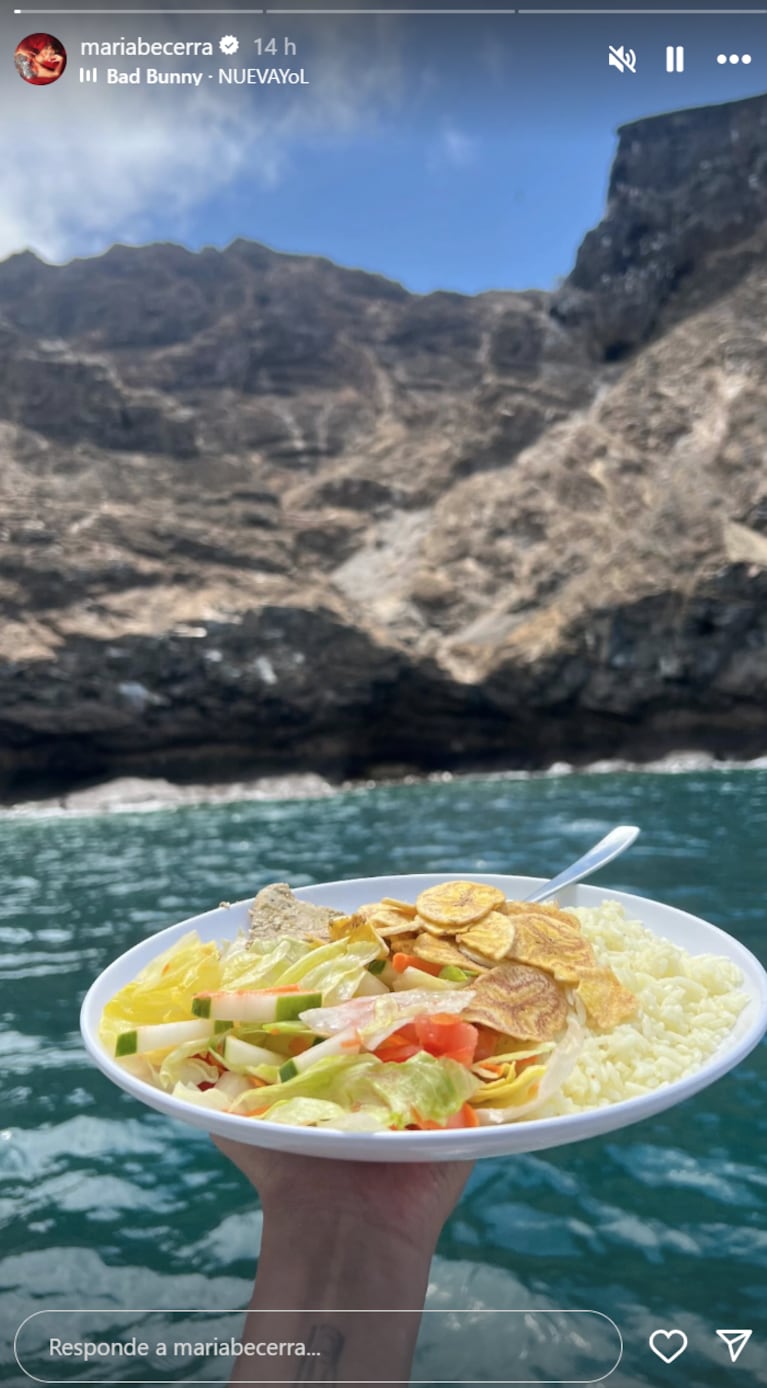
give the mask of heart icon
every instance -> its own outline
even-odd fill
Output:
[[[688,1346],[688,1339],[685,1333],[678,1329],[665,1330],[659,1328],[649,1338],[649,1345],[653,1352],[666,1364],[670,1364],[682,1354]]]

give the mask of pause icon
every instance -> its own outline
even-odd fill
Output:
[[[89,68],[80,67],[80,82],[97,82],[98,78],[98,69],[94,66]]]
[[[669,73],[682,73],[684,70],[684,47],[680,45],[675,46],[671,45],[666,47],[666,71]]]

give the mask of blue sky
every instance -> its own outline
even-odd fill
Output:
[[[280,88],[219,90],[198,94],[79,87],[74,64],[56,88],[13,90],[15,117],[33,145],[46,146],[51,181],[47,207],[27,203],[22,178],[0,173],[0,255],[30,245],[51,260],[96,253],[115,241],[175,240],[196,248],[247,236],[286,251],[314,253],[391,276],[417,291],[549,287],[570,270],[580,238],[601,217],[618,124],[658,112],[757,94],[767,86],[767,20],[734,16],[649,19],[626,15],[619,18],[437,19],[391,21],[311,19],[280,24],[295,40],[312,83],[307,93]],[[638,56],[637,75],[619,74],[607,65],[608,43],[633,45]],[[240,35],[242,63],[264,21],[227,17],[226,26]],[[685,43],[687,69],[682,77],[665,73],[665,43]],[[159,21],[122,19],[103,35],[159,32]],[[58,21],[58,32],[72,53],[78,47],[82,20]],[[749,67],[716,64],[721,48],[753,54]],[[200,22],[176,18],[173,33],[200,37]]]

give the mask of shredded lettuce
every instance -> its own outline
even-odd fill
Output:
[[[251,1065],[244,1065],[228,1062],[222,1057],[222,1063],[229,1072],[238,1075],[244,1075],[262,1080],[268,1085],[276,1084],[279,1080],[279,1069],[289,1057],[282,1055],[275,1055],[275,1062],[273,1066],[263,1063]]]
[[[303,984],[305,977],[313,969],[329,960],[338,958],[346,953],[346,940],[342,938],[338,941],[309,948],[307,953],[299,960],[286,970],[280,980],[280,986],[288,986],[294,984]]]
[[[493,1081],[485,1082],[475,1096],[475,1103],[496,1108],[518,1107],[527,1101],[535,1098],[538,1092],[538,1086],[546,1071],[546,1065],[530,1065],[517,1074],[513,1065],[507,1066],[504,1076]]]
[[[227,953],[222,957],[222,987],[233,990],[247,987],[260,988],[279,986],[286,971],[311,952],[310,945],[296,939],[284,938],[262,953],[252,948],[243,948],[235,952]]]
[[[193,1085],[203,1081],[215,1083],[220,1073],[216,1066],[201,1059],[199,1053],[207,1054],[210,1048],[209,1042],[197,1039],[182,1044],[166,1055],[159,1066],[159,1083],[165,1090],[172,1090],[178,1083]]]
[[[194,1086],[178,1082],[172,1090],[172,1096],[201,1107],[209,1108],[222,1112],[230,1111],[232,1101],[228,1096],[215,1088],[201,1091]]]
[[[218,1079],[215,1085],[216,1090],[226,1096],[230,1103],[241,1096],[245,1092],[249,1092],[252,1087],[248,1079],[244,1076],[225,1071]]]
[[[487,1086],[480,1090],[475,1102],[476,1114],[483,1125],[507,1123],[529,1116],[542,1106],[548,1098],[560,1090],[574,1068],[583,1044],[583,1031],[578,1022],[571,1016],[564,1035],[551,1052],[536,1089],[526,1097],[521,1097],[509,1104],[509,1094],[497,1093],[486,1103]],[[520,1080],[527,1080],[534,1070],[542,1067],[531,1067],[520,1074]],[[500,1080],[499,1085],[504,1086],[506,1082]]]
[[[342,1105],[325,1099],[296,1098],[291,1100],[277,1102],[262,1116],[268,1121],[303,1126],[310,1126],[348,1131],[377,1131],[386,1130],[390,1123],[389,1111],[385,1107],[369,1108],[355,1112],[347,1112]]]
[[[419,1121],[443,1123],[458,1111],[479,1086],[479,1082],[464,1066],[452,1060],[419,1053],[403,1063],[381,1062],[371,1055],[326,1058],[286,1082],[261,1087],[241,1096],[232,1106],[232,1112],[241,1113],[257,1112],[267,1118],[273,1105],[290,1100],[323,1100],[340,1106],[345,1114],[385,1112],[387,1121],[381,1120],[380,1126],[402,1128]]]
[[[343,1104],[345,1099],[344,1086],[350,1070],[360,1065],[374,1065],[378,1063],[373,1056],[360,1057],[356,1056],[329,1057],[318,1062],[292,1079],[263,1086],[242,1097],[233,1108],[233,1112],[248,1112],[261,1109],[278,1100],[297,1097],[322,1098]]]
[[[435,994],[427,989],[413,989],[402,993],[356,998],[336,1006],[308,1009],[300,1014],[300,1020],[321,1036],[331,1036],[352,1026],[356,1029],[364,1048],[373,1051],[395,1030],[417,1016],[439,1012],[461,1013],[473,999],[473,989],[462,988],[440,992],[437,1001]]]
[[[105,1006],[100,1024],[100,1039],[113,1055],[115,1039],[119,1033],[132,1027],[190,1019],[192,1000],[196,993],[217,990],[222,985],[218,948],[214,942],[203,943],[196,932],[190,932],[169,949],[164,951],[143,968],[135,979],[120,990]]]
[[[367,965],[376,957],[378,946],[374,941],[352,944],[342,941],[345,946],[342,956],[328,958],[315,964],[300,980],[303,990],[321,992],[324,1007],[342,1004],[353,997],[366,971]]]
[[[422,1051],[403,1063],[384,1063],[367,1073],[357,1089],[358,1098],[367,1106],[368,1093],[388,1105],[393,1126],[404,1127],[416,1120],[428,1120],[443,1123],[460,1109],[478,1088],[478,1082],[466,1067],[447,1057],[434,1057]]]

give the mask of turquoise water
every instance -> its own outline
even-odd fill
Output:
[[[602,873],[601,883],[674,903],[724,926],[765,961],[765,865],[767,841],[767,771],[753,769],[673,775],[620,774],[522,780],[482,779],[358,790],[321,800],[255,802],[93,818],[6,818],[0,835],[3,1107],[0,1119],[0,1340],[34,1311],[49,1307],[240,1307],[250,1294],[261,1220],[252,1191],[202,1135],[149,1112],[96,1073],[81,1048],[76,1018],[85,988],[110,960],[153,930],[279,879],[296,885],[336,878],[428,869],[553,873],[617,822],[637,822],[644,831],[635,849]],[[433,1270],[430,1306],[593,1308],[612,1316],[624,1334],[623,1366],[608,1381],[617,1388],[685,1382],[699,1388],[767,1383],[767,1329],[762,1310],[767,1279],[767,1075],[763,1049],[702,1096],[621,1134],[534,1156],[487,1161],[476,1167],[462,1202],[443,1232]],[[658,1326],[684,1328],[690,1343],[686,1355],[668,1369],[647,1350],[648,1334]],[[753,1327],[754,1337],[733,1370],[715,1328]],[[27,1383],[7,1350],[2,1356],[2,1382]],[[427,1342],[420,1371],[430,1373]]]

